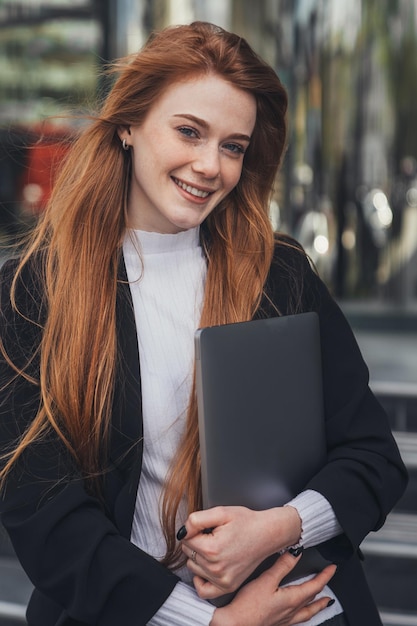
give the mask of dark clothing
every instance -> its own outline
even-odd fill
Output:
[[[330,619],[323,622],[322,626],[348,626],[345,616],[343,613],[342,613]]]
[[[28,449],[9,479],[0,507],[2,519],[21,562],[36,588],[28,608],[29,626],[70,626],[83,625],[112,626],[121,622],[125,626],[144,626],[169,595],[179,578],[129,542],[142,456],[142,434],[139,359],[133,310],[128,284],[119,283],[117,305],[117,327],[120,355],[113,408],[108,469],[104,476],[104,503],[89,495],[66,448],[52,433]],[[324,556],[340,565],[330,584],[343,606],[347,619],[352,626],[379,626],[381,622],[365,581],[358,554],[358,547],[368,533],[379,528],[405,488],[406,472],[391,434],[386,415],[368,387],[368,372],[350,328],[341,312],[298,248],[278,244],[266,286],[266,294],[255,317],[316,310],[320,318],[328,463],[305,487],[319,491],[330,502],[345,533],[320,546]],[[0,444],[3,451],[35,416],[39,400],[38,386],[20,377],[0,394]],[[10,309],[9,294],[13,263],[7,263],[2,274],[1,313],[1,333],[8,353],[17,365],[23,365],[40,341],[41,327],[28,322]],[[43,320],[42,294],[27,267],[18,286],[17,301],[19,307],[30,319]],[[13,376],[10,366],[2,359],[0,374],[2,383]],[[39,365],[36,357],[29,368],[36,379]],[[121,262],[121,278],[126,276]]]

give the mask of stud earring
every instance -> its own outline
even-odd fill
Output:
[[[130,147],[127,143],[125,138],[124,140],[123,138],[122,143],[123,150],[127,151],[131,148]]]

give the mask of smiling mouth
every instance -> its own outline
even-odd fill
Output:
[[[185,191],[196,197],[201,198],[206,198],[214,192],[212,192],[206,191],[198,189],[195,187],[188,185],[185,183],[174,177],[172,177],[172,179],[178,187],[179,187]]]

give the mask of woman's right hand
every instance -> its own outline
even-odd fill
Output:
[[[324,597],[314,600],[317,594],[321,592],[336,571],[336,566],[330,565],[310,580],[301,584],[293,584],[280,588],[279,584],[292,569],[301,557],[295,558],[287,552],[278,558],[274,565],[264,572],[256,579],[243,586],[229,605],[215,610],[210,626],[288,626],[306,621],[328,606],[330,598]]]

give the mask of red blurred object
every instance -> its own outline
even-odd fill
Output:
[[[43,211],[50,197],[56,176],[71,145],[71,131],[67,127],[61,128],[43,125],[36,127],[31,127],[28,133],[28,141],[26,149],[26,163],[18,182],[18,194],[22,207],[23,212],[30,216],[36,217]]]

